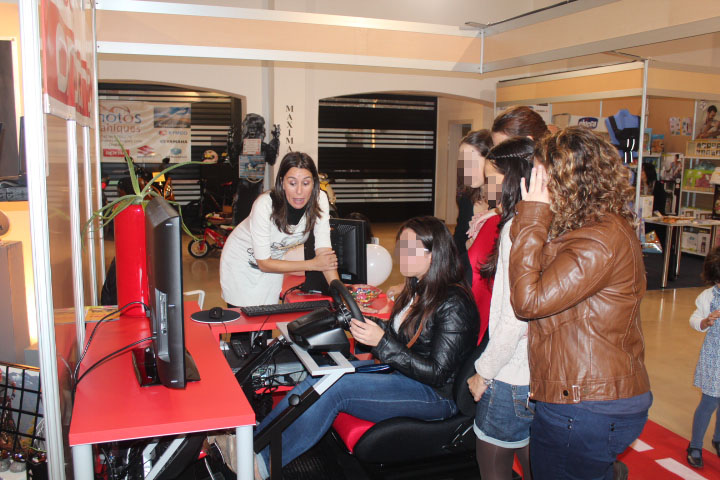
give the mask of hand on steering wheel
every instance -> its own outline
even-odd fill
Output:
[[[343,283],[339,279],[334,279],[330,284],[330,293],[335,303],[339,305],[345,304],[350,311],[351,317],[360,321],[364,321],[363,315],[358,305]],[[348,317],[347,321],[349,324],[350,320]]]
[[[385,333],[383,329],[373,321],[362,321],[352,318],[350,326],[350,332],[357,341],[367,346],[374,347],[378,345]]]

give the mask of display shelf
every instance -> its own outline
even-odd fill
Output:
[[[696,141],[689,141],[683,161],[683,167],[680,198],[680,210],[687,207],[701,208],[712,212],[714,208],[714,187],[708,192],[706,188],[713,170],[712,166],[716,167],[720,166],[720,157],[716,156],[700,155],[694,155]],[[702,190],[697,189],[695,183],[702,181]],[[689,174],[694,176],[688,177]]]
[[[682,249],[681,248],[681,252],[684,254],[688,254],[695,255],[703,257],[707,256],[706,255],[705,253],[698,252],[694,250]]]

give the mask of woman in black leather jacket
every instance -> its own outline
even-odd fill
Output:
[[[405,287],[397,299],[389,322],[378,324],[370,320],[352,320],[350,330],[357,341],[372,347],[373,356],[395,369],[390,374],[360,373],[345,375],[332,386],[282,434],[283,466],[312,447],[329,429],[338,413],[343,412],[374,422],[400,416],[429,420],[441,420],[455,415],[458,411],[450,393],[457,371],[476,345],[479,325],[478,312],[464,279],[453,238],[443,223],[435,217],[416,217],[403,224],[398,235],[400,271],[406,278]],[[268,478],[269,452],[267,448],[256,456],[256,478]],[[286,407],[288,395],[260,424],[257,430],[261,431]],[[289,394],[298,394],[308,389],[317,380],[309,377]]]

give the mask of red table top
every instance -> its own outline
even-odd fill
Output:
[[[290,322],[307,313],[307,312],[281,314],[249,317],[244,315],[239,309],[229,309],[240,313],[240,317],[235,321],[211,325],[213,332],[219,340],[218,335],[226,333],[249,332],[264,330],[275,330],[277,323]],[[364,312],[376,317],[384,319],[389,319],[392,303],[383,292],[372,304],[373,310]],[[287,295],[286,302],[290,303],[306,301],[325,300],[331,300],[330,297],[319,294],[306,294],[295,290]],[[304,276],[287,274],[284,279],[282,290],[284,292],[304,282]]]
[[[190,315],[199,309],[195,302],[186,302],[184,306],[186,347],[196,362],[201,380],[196,382],[189,382],[184,390],[169,389],[162,386],[139,387],[132,364],[132,353],[127,351],[93,370],[79,385],[76,393],[69,435],[70,446],[231,428],[255,424],[254,413],[218,346],[216,335],[208,325],[192,322]],[[84,360],[81,373],[97,360],[121,347],[150,335],[149,322],[145,317],[123,317],[118,320],[107,322],[100,326]],[[95,323],[87,326],[88,337]]]

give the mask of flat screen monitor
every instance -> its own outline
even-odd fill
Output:
[[[367,258],[366,235],[366,222],[361,220],[330,218],[330,229],[331,245],[338,258],[338,273],[342,282],[348,284],[362,284],[367,283]],[[307,271],[305,282],[302,287],[302,291],[329,294],[329,287],[322,272],[314,271]],[[315,254],[314,238],[311,233],[311,238],[305,244],[305,259],[314,258]]]
[[[155,364],[157,381],[169,388],[184,388],[186,384],[186,354],[184,329],[181,227],[181,220],[177,211],[162,198],[156,197],[146,204],[145,212],[147,268],[150,306],[150,315],[151,327],[154,338],[152,346]]]

